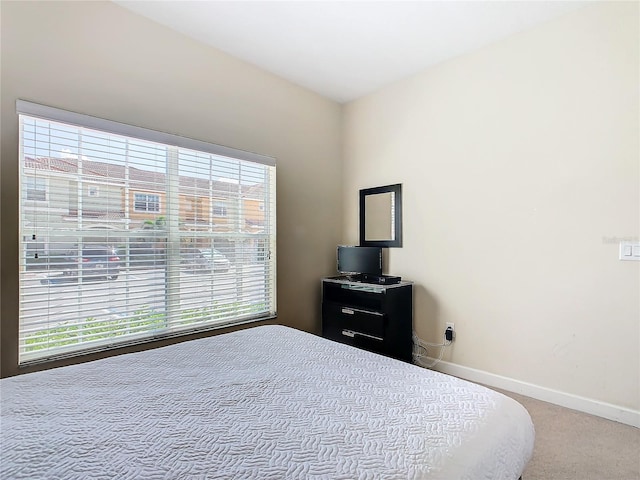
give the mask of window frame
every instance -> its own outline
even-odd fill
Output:
[[[100,196],[99,191],[99,186],[97,185],[87,185],[87,197],[92,198],[96,198]]]
[[[226,201],[225,201],[217,199],[213,201],[213,215],[214,217],[225,218],[228,216],[228,207]]]
[[[146,213],[159,214],[162,210],[161,199],[161,195],[159,194],[143,192],[134,191],[133,193],[134,197],[133,202],[134,212],[139,213]],[[143,196],[144,194],[145,198],[144,203],[146,208],[142,209],[137,207],[138,203],[143,203],[136,198],[139,196]],[[151,204],[158,206],[156,209],[148,209]],[[158,201],[150,201],[149,198],[152,197],[156,197]]]
[[[24,177],[30,181],[33,180],[34,184],[32,188],[27,187],[25,190],[25,194],[24,199],[29,202],[39,203],[41,204],[48,203],[49,196],[48,193],[48,187],[49,187],[47,179],[36,175],[28,174]],[[43,198],[34,198],[29,195],[35,192],[42,193]],[[42,181],[43,188],[38,188],[38,181]]]
[[[159,339],[194,334],[192,333],[271,319],[277,316],[276,264],[275,260],[276,252],[275,188],[276,160],[272,157],[157,131],[37,104],[18,99],[15,109],[20,117],[20,156],[21,166],[20,177],[30,176],[24,172],[25,168],[23,146],[22,116],[43,120],[107,134],[111,134],[164,145],[167,147],[166,171],[167,181],[166,187],[168,191],[159,193],[142,191],[130,186],[130,196],[124,198],[125,204],[129,202],[131,214],[153,214],[156,218],[156,222],[160,220],[165,221],[163,216],[168,209],[180,210],[179,176],[180,160],[178,159],[181,151],[189,151],[223,157],[235,162],[244,162],[264,168],[266,186],[269,190],[262,198],[270,202],[269,227],[260,237],[251,238],[251,233],[244,233],[240,230],[235,234],[249,242],[262,242],[268,245],[268,256],[271,262],[267,267],[269,278],[265,277],[264,286],[265,296],[261,303],[267,307],[256,314],[247,313],[248,309],[239,305],[235,307],[239,312],[236,317],[225,317],[224,322],[216,322],[212,319],[194,324],[192,328],[175,328],[176,319],[168,318],[171,312],[167,310],[166,331],[152,331],[144,336],[125,341],[111,341],[94,346],[90,345],[63,351],[52,351],[44,355],[21,357],[23,343],[19,344],[19,365],[23,366],[31,364],[47,362],[70,357],[79,357],[93,352],[124,348],[129,345],[156,341]],[[90,181],[78,176],[77,194],[89,197],[99,197],[102,192],[95,187],[96,195],[89,195]],[[167,249],[167,256],[176,255],[166,263],[174,265],[166,268],[178,268],[179,264],[178,260],[182,248],[176,245]],[[174,219],[170,222],[177,231],[169,234],[169,241],[181,240],[185,235],[179,229],[178,214],[174,213]],[[29,238],[36,239],[36,235],[31,235],[23,229],[23,220],[21,220],[20,252],[26,252],[24,248]],[[142,210],[135,208],[137,194],[145,196],[146,209]],[[40,203],[49,201],[49,192],[45,191],[46,200],[27,200],[25,196],[20,196],[21,205],[25,202],[33,202]],[[209,231],[211,235],[221,235],[216,228],[221,225],[211,223]],[[150,196],[157,200],[157,208],[149,210]],[[166,292],[181,290],[173,284],[167,284]],[[196,240],[207,237],[196,232],[192,238]],[[23,333],[20,325],[19,330],[20,341],[24,343]],[[228,225],[242,226],[239,216],[236,222]],[[82,274],[84,267],[78,266],[78,277]],[[109,197],[109,184],[105,184],[106,196]],[[176,189],[171,193],[173,202],[167,196],[172,188]],[[78,162],[84,161],[78,152]],[[22,279],[19,288],[22,299]],[[241,281],[242,284],[245,274],[243,269]],[[77,237],[82,239],[84,249],[85,237]],[[87,182],[82,190],[81,182]],[[47,233],[43,230],[44,234],[39,236],[44,238]],[[90,229],[89,220],[84,219]],[[176,293],[166,293],[168,297]],[[56,207],[59,212],[59,199]],[[130,232],[128,238],[134,238]],[[240,186],[237,192],[242,192]],[[153,226],[150,233],[154,235],[153,230]],[[210,197],[210,204],[214,199]],[[210,222],[214,215],[210,215]],[[239,203],[242,197],[238,196]],[[234,211],[236,206],[231,205]],[[224,214],[227,216],[228,208]],[[21,213],[21,218],[26,214]],[[171,225],[166,225],[169,230]],[[176,324],[180,324],[179,318]]]

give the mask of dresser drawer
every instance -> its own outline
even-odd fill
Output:
[[[330,277],[322,280],[322,334],[325,338],[406,361],[411,363],[413,346],[412,331],[412,283],[407,281],[389,285],[370,284],[365,282],[355,282],[343,277]]]
[[[349,336],[349,332],[367,335],[383,341],[386,321],[386,314],[334,303],[328,302],[323,305],[323,312],[331,324],[332,330],[338,330],[343,334]]]

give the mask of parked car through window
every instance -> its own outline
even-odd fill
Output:
[[[114,248],[106,246],[83,246],[81,257],[78,257],[78,250],[72,250],[68,251],[64,262],[64,274],[70,276],[74,275],[78,277],[80,268],[84,277],[105,277],[109,280],[117,280],[120,270],[120,258]]]

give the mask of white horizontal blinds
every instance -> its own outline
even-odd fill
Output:
[[[46,119],[21,113],[20,176],[21,247],[20,268],[20,363],[133,342],[275,315],[275,167],[272,161],[254,162],[263,157],[247,153],[249,160],[215,153],[217,146],[208,144],[207,152],[78,125],[85,117],[62,111],[60,116],[75,121],[71,124],[55,120],[56,110],[22,102],[18,109],[44,111]],[[90,117],[93,126],[100,126],[98,119]],[[222,147],[226,154],[236,151]]]
[[[176,328],[197,318],[217,320],[227,318],[250,318],[257,315],[267,315],[275,310],[275,256],[270,254],[274,246],[271,240],[276,227],[271,213],[275,210],[272,193],[275,180],[273,167],[217,156],[204,154],[192,150],[180,149],[178,155],[178,194],[182,209],[179,244],[188,260],[190,276],[180,273],[182,281],[171,288],[179,288],[181,297],[190,299],[188,308],[172,318],[171,328]],[[207,257],[213,266],[214,274],[204,276],[200,270],[203,262],[198,252]],[[228,266],[217,262],[226,259],[233,263],[234,275],[217,274],[216,270],[224,271]]]

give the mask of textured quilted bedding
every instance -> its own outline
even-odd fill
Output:
[[[518,479],[533,452],[534,430],[527,411],[512,399],[478,385],[281,326],[265,326],[93,362],[4,379],[0,382],[1,406],[0,479],[184,479],[201,478],[244,479],[324,478],[331,479]]]

